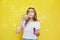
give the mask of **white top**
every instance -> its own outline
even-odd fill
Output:
[[[30,39],[36,39],[36,36],[33,31],[33,28],[40,29],[40,22],[36,21],[34,22],[28,22],[26,26],[24,27],[23,34],[23,38]]]

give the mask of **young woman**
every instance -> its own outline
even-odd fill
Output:
[[[37,37],[40,33],[40,23],[37,19],[37,15],[35,9],[31,7],[29,7],[27,11],[27,14],[25,15],[23,15],[21,24],[19,26],[17,30],[17,34],[18,33],[23,29],[23,35],[22,40],[37,40],[37,39],[36,35]]]

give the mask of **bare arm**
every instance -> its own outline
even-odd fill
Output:
[[[21,32],[20,31],[25,27],[25,21],[28,19],[24,16],[27,16],[25,15],[26,14],[22,15],[22,21],[20,25],[18,27],[16,31],[17,34]]]
[[[17,34],[21,32],[25,25],[25,21],[22,21],[20,25],[18,27],[16,31]]]
[[[22,30],[22,25],[20,23],[16,31],[17,34],[21,32],[20,31]]]

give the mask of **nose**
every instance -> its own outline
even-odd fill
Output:
[[[32,12],[28,13],[31,14],[31,13]]]

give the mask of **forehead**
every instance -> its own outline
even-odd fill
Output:
[[[29,11],[35,11],[33,9],[29,9]]]

